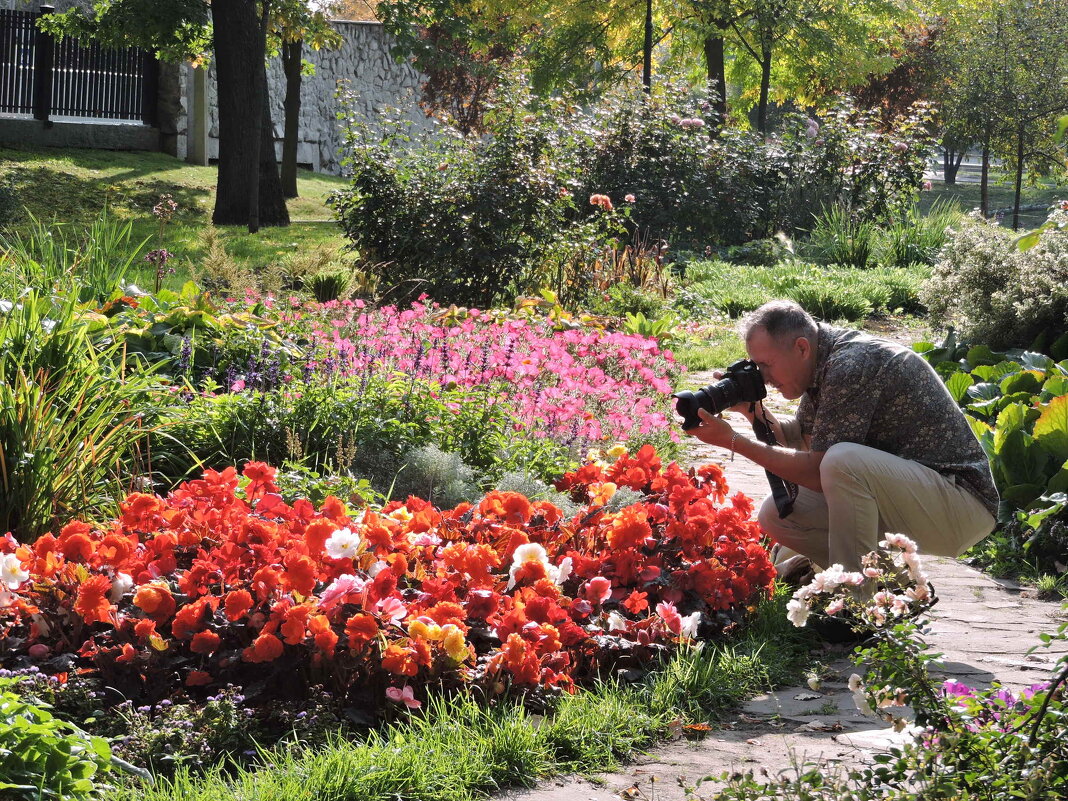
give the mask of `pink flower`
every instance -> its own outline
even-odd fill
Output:
[[[591,579],[586,585],[584,589],[584,595],[586,599],[595,604],[600,604],[605,602],[611,597],[612,587],[610,579],[598,576]]]
[[[629,193],[625,195],[624,201],[628,203],[634,203],[636,200],[635,194]]]
[[[243,379],[239,379],[233,383],[230,388],[230,392],[239,392],[246,388],[246,383]]]
[[[398,703],[402,703],[409,709],[417,709],[421,708],[421,702],[414,697],[414,693],[410,685],[405,685],[403,689],[394,687],[387,688],[386,693],[387,697],[391,700]]]
[[[658,604],[656,610],[658,614],[664,622],[668,630],[677,635],[681,634],[683,623],[682,617],[673,604],[665,601]]]

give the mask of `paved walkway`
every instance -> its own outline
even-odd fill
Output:
[[[510,792],[500,797],[512,801],[617,801],[621,798],[666,801],[689,801],[710,795],[719,782],[700,780],[730,771],[766,771],[772,775],[791,770],[796,763],[820,760],[843,767],[865,761],[903,735],[895,735],[887,725],[858,714],[845,684],[854,668],[843,650],[829,649],[825,658],[838,674],[815,692],[806,686],[785,688],[750,701],[723,726],[698,743],[682,740],[660,745],[619,772],[601,776],[594,781],[568,776],[529,791]],[[1040,633],[1052,633],[1062,619],[1060,604],[1041,601],[1010,582],[997,581],[953,559],[929,559],[925,565],[941,599],[933,611],[929,639],[934,651],[942,654],[940,673],[973,686],[987,686],[996,679],[1008,687],[1019,689],[1047,679],[1058,656],[1068,650],[1063,643],[1028,654],[1039,642]],[[695,442],[688,447],[687,462],[717,461],[724,466],[732,491],[742,491],[759,500],[769,494],[763,470],[741,457],[725,463],[723,451]],[[744,418],[730,419],[738,430],[750,433]]]

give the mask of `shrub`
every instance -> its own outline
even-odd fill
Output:
[[[793,256],[792,244],[786,237],[774,238],[757,239],[747,243],[729,248],[725,260],[732,263],[756,266],[772,266]]]
[[[46,705],[34,703],[22,697],[18,690],[19,679],[0,678],[0,795],[12,801],[40,801],[44,799],[72,800],[100,798],[93,778],[110,770],[111,750],[105,739],[90,736],[71,724],[54,718]]]
[[[714,139],[706,134],[713,115],[708,103],[682,87],[667,86],[649,96],[626,89],[610,93],[588,110],[557,101],[535,101],[518,88],[491,118],[484,138],[465,138],[445,128],[413,136],[399,128],[376,138],[360,121],[350,124],[349,165],[353,172],[352,188],[335,196],[335,208],[348,237],[376,265],[377,275],[395,287],[393,297],[413,297],[424,290],[441,301],[484,305],[510,294],[549,284],[565,301],[598,280],[605,252],[619,254],[620,244],[639,232],[649,241],[702,249],[709,245],[731,245],[810,228],[812,208],[844,209],[851,219],[881,220],[903,212],[915,201],[928,144],[921,112],[879,130],[873,118],[846,103],[814,120],[796,114],[770,142],[747,132],[724,130]]]
[[[142,474],[139,449],[156,425],[162,404],[151,372],[125,371],[122,342],[113,343],[98,353],[88,332],[89,324],[78,319],[73,298],[57,300],[30,292],[0,312],[0,529],[29,542],[43,531],[76,514],[109,509],[125,481],[133,481]]]
[[[1015,247],[1009,235],[998,226],[971,216],[952,234],[921,293],[934,323],[958,325],[962,336],[972,342],[984,342],[995,348],[1029,345],[1041,334],[1049,343],[1068,329],[1068,227],[1050,226],[1034,247],[1022,251]],[[1054,222],[1068,220],[1068,210],[1056,209],[1049,218]]]

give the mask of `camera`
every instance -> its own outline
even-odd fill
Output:
[[[742,402],[756,402],[765,398],[767,394],[764,382],[755,363],[746,359],[735,362],[728,367],[721,379],[696,391],[684,391],[676,393],[671,396],[676,399],[676,412],[683,417],[682,428],[686,430],[696,427],[701,423],[697,410],[702,408],[713,414],[718,414],[730,407]]]

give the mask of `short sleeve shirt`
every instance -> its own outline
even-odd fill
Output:
[[[810,450],[823,452],[841,441],[872,447],[917,462],[951,478],[972,492],[996,517],[998,498],[987,458],[963,414],[939,376],[923,358],[908,348],[858,332],[819,324],[814,383],[801,398],[796,416],[803,434],[811,437]]]

